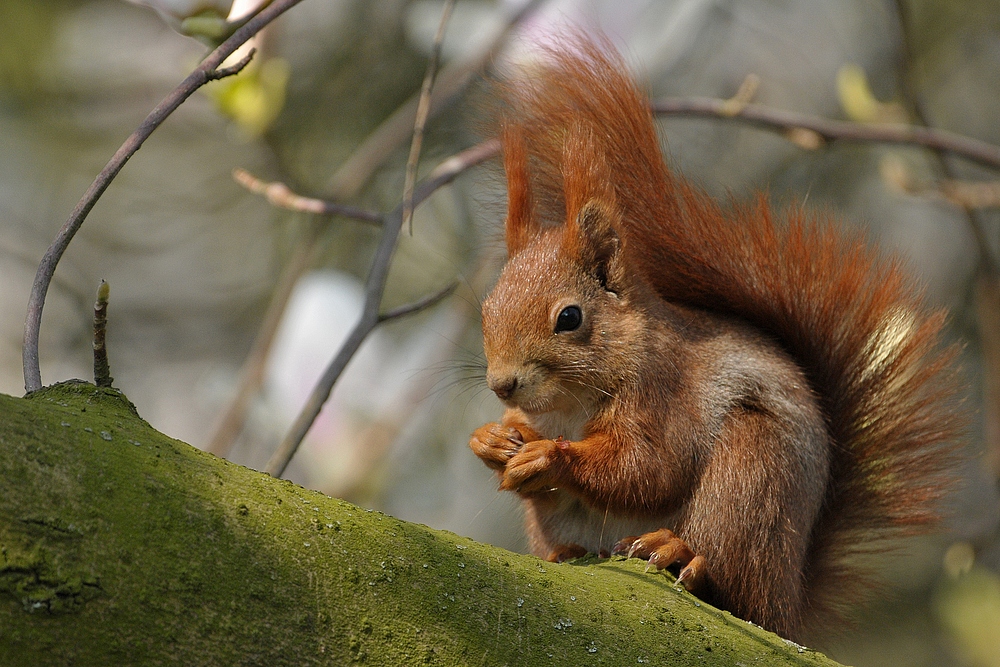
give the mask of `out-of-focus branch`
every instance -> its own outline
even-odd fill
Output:
[[[414,127],[419,97],[415,95],[402,105],[373,132],[365,140],[338,169],[329,181],[333,199],[349,199],[412,133]],[[491,62],[497,52],[506,42],[511,32],[545,0],[532,0],[510,14],[502,26],[480,51],[455,61],[444,67],[437,78],[436,93],[430,103],[428,113],[431,118],[447,107],[454,98],[465,89],[476,74]]]
[[[87,190],[40,261],[30,293],[26,317],[23,350],[23,367],[26,392],[31,392],[42,388],[38,354],[39,332],[46,293],[59,260],[95,204],[129,159],[137,152],[144,142],[166,118],[200,87],[213,80],[238,73],[250,60],[252,53],[233,67],[220,68],[225,59],[269,23],[302,0],[275,0],[250,20],[217,48],[180,84],[161,101],[118,150]]]
[[[918,124],[928,129],[932,126],[916,86],[910,28],[911,17],[905,0],[894,0],[900,36],[898,64],[899,77],[905,103],[908,111],[916,120]],[[983,225],[973,208],[960,201],[954,202],[964,213],[964,217],[976,243],[979,254],[980,269],[995,280],[998,274],[998,268],[983,230]],[[945,158],[946,148],[939,146],[931,146],[940,172],[946,179],[957,180],[957,174],[954,168]]]
[[[436,304],[454,292],[459,284],[454,281],[437,292],[428,295],[414,302],[400,306],[378,316],[378,322],[380,323],[407,316],[428,308]]]
[[[984,440],[986,448],[985,460],[994,479],[1000,481],[1000,333],[1000,271],[984,229],[982,217],[977,213],[974,199],[981,199],[984,194],[988,196],[989,185],[983,184],[978,188],[949,188],[947,184],[956,182],[958,174],[941,147],[933,147],[940,172],[946,179],[940,192],[960,209],[976,243],[979,257],[978,273],[974,283],[974,304],[984,366],[983,383]],[[916,86],[910,32],[911,18],[906,0],[894,0],[900,34],[899,73],[905,100],[912,114],[921,125],[930,126],[930,120]],[[1000,526],[995,525],[989,541],[995,542]]]
[[[255,194],[263,195],[272,205],[289,210],[329,216],[341,216],[378,225],[384,220],[382,214],[352,206],[315,198],[306,197],[296,193],[283,182],[266,182],[254,176],[244,169],[238,168],[233,170],[233,178],[241,185]]]
[[[299,278],[312,264],[318,249],[317,240],[320,227],[314,224],[303,236],[282,272],[272,295],[272,300],[263,318],[253,345],[243,364],[243,368],[233,398],[223,411],[206,446],[206,450],[219,456],[226,456],[241,431],[252,397],[263,381],[267,357],[287,302]],[[301,196],[281,182],[264,182],[242,169],[234,169],[233,178],[250,191],[264,196],[272,205],[294,211],[330,216],[341,216],[377,225],[382,225],[384,216],[379,213],[335,202]]]
[[[786,132],[806,130],[826,141],[836,140],[914,145],[944,151],[990,167],[1000,168],[1000,147],[952,132],[918,125],[892,124],[867,124],[834,120],[752,104],[741,105],[735,111],[730,100],[698,97],[660,99],[652,104],[652,110],[656,115],[706,117],[735,120],[768,129]],[[823,142],[818,142],[814,147],[819,147]]]
[[[438,63],[446,27],[454,7],[455,0],[445,0],[439,25],[433,43],[432,51],[423,82],[418,102],[409,156],[407,161],[403,197],[403,224],[407,226],[409,232],[412,236],[413,193],[424,132],[430,109],[431,95],[437,72]]]
[[[280,477],[329,397],[334,385],[348,363],[367,336],[382,321],[379,311],[392,256],[403,221],[403,205],[401,204],[386,217],[382,229],[382,233],[365,286],[365,300],[361,317],[336,355],[327,367],[289,431],[267,464],[265,471],[276,477]],[[472,166],[480,163],[496,155],[499,149],[499,142],[494,139],[476,145],[450,158],[437,167],[415,191],[413,199],[414,207],[425,200],[435,191]]]

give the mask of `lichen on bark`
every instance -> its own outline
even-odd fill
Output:
[[[556,565],[385,516],[218,459],[151,429],[119,391],[72,381],[44,389],[24,398],[0,397],[0,665],[178,664],[193,665],[449,665],[834,664],[827,659],[699,602],[665,576],[644,573],[642,563],[589,559]]]

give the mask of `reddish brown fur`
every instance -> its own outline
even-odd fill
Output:
[[[575,553],[574,544],[599,552],[625,536],[671,528],[708,564],[704,593],[725,608],[789,637],[799,637],[807,624],[826,620],[864,594],[852,556],[878,549],[887,537],[917,532],[936,520],[936,502],[947,485],[962,422],[953,364],[956,351],[939,343],[944,314],[930,309],[901,267],[824,220],[791,208],[776,220],[764,197],[728,210],[666,169],[648,102],[609,47],[578,38],[544,53],[549,60],[507,89],[503,135],[509,194],[507,237],[510,259],[483,310],[489,385],[507,401],[503,422],[478,429],[469,444],[525,501],[531,550],[541,556]],[[585,315],[579,330],[553,332],[557,316],[568,305],[580,305]]]

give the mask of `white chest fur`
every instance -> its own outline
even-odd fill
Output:
[[[529,415],[529,425],[537,431],[546,439],[554,439],[560,436],[567,440],[578,441],[584,437],[585,426],[589,418],[587,406],[581,402],[568,410],[554,410],[549,412]]]

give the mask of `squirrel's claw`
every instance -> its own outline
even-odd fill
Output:
[[[646,572],[654,568],[658,571],[673,565],[680,565],[682,568],[677,582],[690,591],[699,588],[707,575],[707,562],[703,556],[695,555],[686,542],[666,528],[639,536],[629,536],[618,541],[613,548],[612,554],[625,554],[627,558],[637,557],[647,560]]]
[[[633,551],[632,551],[635,544],[640,537],[633,535],[621,539],[614,544],[611,551],[611,556],[623,555],[627,558],[631,558]]]
[[[677,579],[677,583],[683,586],[690,592],[697,592],[702,586],[707,576],[707,562],[703,556],[698,555],[693,557],[689,563],[682,569]]]
[[[675,564],[686,565],[694,558],[693,552],[683,540],[673,537],[655,549],[648,558],[648,564],[660,570]]]

